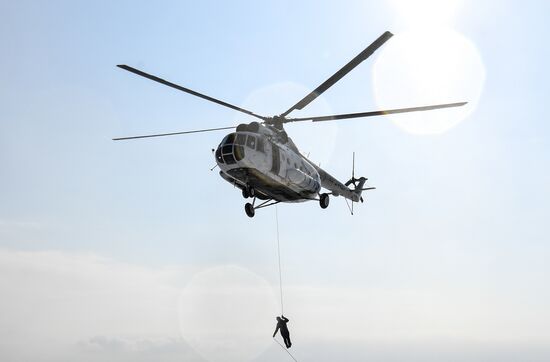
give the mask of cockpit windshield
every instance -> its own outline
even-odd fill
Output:
[[[216,152],[216,158],[218,162],[223,163],[230,164],[234,164],[244,158],[244,148],[237,144],[234,145],[235,140],[240,141],[239,136],[234,133],[228,135],[223,139],[218,148]]]
[[[235,139],[236,134],[234,133],[232,133],[228,135],[222,140],[221,145],[224,145],[233,144]]]
[[[228,135],[223,139],[215,153],[216,159],[219,163],[233,164],[245,158],[245,150],[246,148],[259,151],[260,152],[265,153],[264,145],[264,141],[262,137],[258,135],[254,135],[238,132],[240,133],[232,133]]]

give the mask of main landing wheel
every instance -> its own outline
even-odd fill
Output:
[[[242,194],[244,198],[254,197],[255,195],[255,191],[252,187],[248,186],[247,186],[242,190]]]
[[[320,200],[319,200],[321,208],[326,209],[329,205],[329,194],[324,193],[320,195]]]
[[[246,203],[245,206],[245,211],[248,217],[253,218],[255,214],[255,211],[253,205],[250,203]]]

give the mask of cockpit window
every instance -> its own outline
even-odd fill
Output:
[[[243,159],[245,155],[244,147],[239,145],[235,145],[234,148],[234,154],[236,161],[239,161]]]
[[[247,140],[247,146],[253,149],[255,149],[256,143],[256,138],[254,136],[248,135]]]
[[[235,164],[236,162],[234,156],[233,158],[233,154],[223,154],[223,158],[226,164]]]
[[[236,144],[241,145],[245,145],[246,139],[246,135],[241,133],[238,133],[236,139]]]
[[[256,138],[252,136],[241,133],[233,133],[226,136],[222,141],[216,152],[216,158],[218,162],[223,163],[230,165],[242,160],[245,158],[245,145],[250,148],[255,149],[257,142]]]
[[[218,148],[216,151],[215,156],[218,162],[223,163],[223,160],[221,154],[221,148]]]
[[[223,154],[232,153],[232,145],[226,145],[228,146],[223,146],[222,151]]]
[[[230,133],[232,134],[227,135],[225,139],[224,140],[223,144],[225,145],[234,143],[235,137],[235,133]]]

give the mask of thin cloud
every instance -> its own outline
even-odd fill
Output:
[[[0,250],[0,289],[4,291],[0,303],[0,361],[70,361],[74,360],[149,361],[204,361],[183,338],[179,318],[180,299],[186,283],[200,268],[153,268],[123,263],[91,253],[73,253],[57,251],[22,251]],[[318,361],[329,361],[344,353],[345,360],[363,360],[373,356],[380,361],[393,361],[412,356],[418,360],[431,361],[428,356],[432,350],[457,361],[513,361],[509,357],[523,351],[533,361],[541,361],[550,354],[547,347],[550,335],[546,327],[550,321],[550,316],[544,303],[524,307],[519,299],[513,300],[479,289],[408,289],[311,287],[285,285],[285,313],[292,321],[290,326],[296,357],[313,357]],[[213,291],[201,294],[203,299],[213,296],[218,300],[239,298],[239,289],[225,288],[215,283],[203,286]],[[275,345],[266,350],[256,361],[274,361],[281,358],[279,347]],[[264,331],[269,340],[272,329]],[[274,294],[278,293],[278,286],[273,286]],[[409,351],[403,355],[395,349]],[[225,334],[231,338],[231,329]],[[214,299],[203,303],[215,303]]]

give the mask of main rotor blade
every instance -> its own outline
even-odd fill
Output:
[[[456,103],[452,103],[435,105],[416,107],[385,110],[355,113],[343,114],[324,116],[313,117],[295,118],[291,118],[286,120],[286,122],[292,122],[311,121],[316,122],[337,120],[346,119],[377,116],[392,114],[412,112],[425,111],[446,108],[456,107],[463,106],[469,102],[458,102]]]
[[[127,137],[113,138],[114,141],[125,140],[136,139],[147,138],[158,137],[167,136],[197,133],[215,131],[222,130],[233,129],[236,127],[234,126],[231,127],[226,127],[216,128],[206,129],[196,130],[177,132],[169,133],[157,134],[145,135],[133,136]]]
[[[343,67],[334,74],[305,97],[281,115],[283,118],[295,109],[301,110],[342,78],[371,55],[388,40],[394,35],[391,32],[387,31],[377,39]]]
[[[120,68],[141,76],[176,89],[190,94],[204,99],[218,104],[249,115],[253,116],[262,120],[265,120],[266,117],[261,116],[254,113],[250,111],[236,106],[212,97],[203,94],[184,87],[176,84],[134,68],[127,65],[116,65]]]

